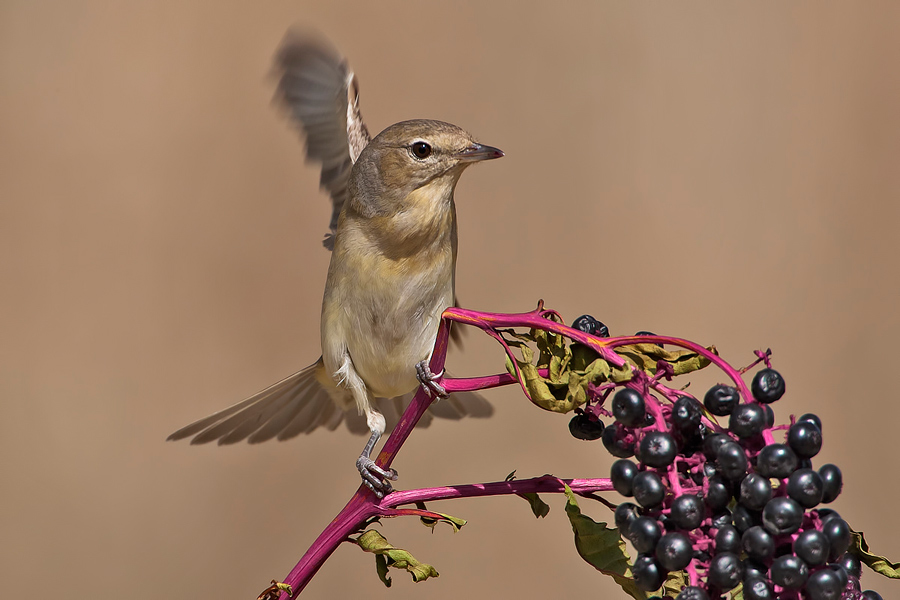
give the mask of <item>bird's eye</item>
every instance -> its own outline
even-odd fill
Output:
[[[432,147],[428,144],[424,142],[420,141],[412,144],[410,148],[412,153],[416,158],[421,160],[429,157],[432,153]]]

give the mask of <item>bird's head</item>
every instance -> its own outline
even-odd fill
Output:
[[[411,120],[392,125],[375,137],[363,150],[353,168],[349,184],[352,206],[364,216],[388,216],[404,211],[419,212],[415,209],[441,210],[445,204],[448,209],[452,203],[453,190],[463,170],[475,162],[502,157],[504,153],[496,148],[477,143],[471,135],[455,125],[435,120]]]

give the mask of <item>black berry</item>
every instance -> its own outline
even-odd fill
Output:
[[[750,558],[762,562],[766,562],[774,555],[775,549],[775,539],[762,527],[758,526],[754,526],[745,531],[742,537],[742,548]]]
[[[593,418],[584,412],[576,415],[569,421],[569,429],[572,436],[578,439],[590,441],[599,439],[602,435],[604,428],[604,424],[599,419]]]
[[[662,567],[669,571],[676,571],[684,569],[690,562],[693,556],[693,551],[691,541],[685,534],[677,532],[670,532],[661,537],[656,547],[656,556],[657,560]]]
[[[740,438],[744,439],[752,437],[761,433],[765,426],[766,421],[765,412],[761,405],[754,403],[745,403],[737,406],[730,416],[729,421],[729,429]]]
[[[811,574],[806,583],[806,592],[810,600],[840,600],[843,590],[839,576],[832,569],[823,569]]]
[[[711,388],[704,396],[704,404],[709,411],[714,415],[719,416],[726,416],[730,415],[741,400],[740,395],[737,389],[726,385],[720,384]]]
[[[618,422],[628,427],[635,427],[643,422],[646,413],[645,402],[641,394],[635,390],[630,388],[623,388],[615,394],[613,398],[611,411]]]
[[[793,551],[807,564],[811,566],[817,566],[825,564],[827,562],[830,550],[830,542],[823,532],[814,529],[811,529],[801,532],[793,543]]]
[[[818,505],[822,500],[824,492],[824,485],[822,479],[818,473],[808,468],[803,468],[795,471],[791,474],[788,481],[787,490],[789,497],[806,509],[811,509]]]
[[[615,490],[624,496],[629,497],[633,495],[632,487],[634,478],[638,472],[638,468],[632,461],[625,459],[621,459],[614,462],[611,468],[610,478]]]
[[[764,477],[782,479],[788,477],[797,467],[799,462],[795,453],[787,446],[783,444],[770,444],[761,449],[757,457],[757,464],[756,469],[758,473]]]
[[[604,446],[611,455],[620,458],[627,458],[634,455],[634,439],[617,423],[612,423],[603,430],[602,439]]]
[[[814,423],[807,421],[800,421],[790,427],[788,435],[788,444],[800,458],[812,458],[818,453],[822,445],[822,435],[821,431]]]
[[[767,368],[760,371],[755,375],[751,385],[751,391],[755,399],[759,402],[766,404],[774,402],[781,398],[785,392],[785,382],[781,375],[773,369]]]
[[[658,589],[662,584],[665,579],[665,573],[651,556],[639,555],[632,568],[632,574],[634,578],[636,587],[645,591],[652,591]]]
[[[664,432],[656,431],[652,431],[645,434],[639,445],[639,459],[647,465],[652,467],[663,468],[672,464],[677,453],[677,447],[674,439],[671,434]]]
[[[740,487],[740,502],[749,509],[756,510],[761,510],[772,497],[772,487],[770,481],[766,478],[758,474],[753,473],[746,476],[742,481]]]
[[[791,590],[796,590],[801,588],[807,580],[809,574],[807,565],[798,557],[790,554],[778,557],[774,560],[770,570],[770,578],[772,582],[784,588]]]
[[[606,325],[589,315],[582,315],[575,320],[572,324],[572,328],[576,329],[583,332],[600,337],[609,337],[609,331]]]
[[[719,590],[726,591],[730,590],[740,583],[743,573],[743,569],[741,561],[737,554],[729,553],[723,553],[717,555],[711,560],[707,575],[709,583]]]
[[[696,399],[686,396],[681,396],[673,403],[671,417],[673,426],[680,432],[684,434],[689,434],[694,433],[699,430],[701,422],[702,413],[700,405]]]
[[[818,472],[822,479],[823,483],[823,494],[822,503],[829,503],[835,500],[841,492],[842,486],[842,474],[839,468],[831,463],[821,466]]]
[[[665,489],[661,479],[655,472],[649,471],[644,471],[637,474],[633,481],[633,491],[636,501],[642,506],[646,508],[653,508],[661,504],[665,496]]]
[[[748,461],[743,449],[740,445],[733,441],[729,441],[721,445],[717,453],[717,463],[723,475],[728,479],[735,480],[742,478],[746,472]]]
[[[662,532],[656,520],[650,517],[643,516],[634,520],[629,527],[628,538],[636,550],[640,553],[646,554],[654,551],[662,535]]]
[[[705,516],[705,508],[703,500],[698,496],[690,494],[686,494],[676,498],[671,504],[669,517],[676,527],[687,530],[692,530],[699,527]]]
[[[730,524],[719,528],[716,534],[715,541],[715,553],[718,554],[728,552],[738,554],[741,552],[741,537],[736,528]]]
[[[628,535],[630,523],[639,517],[639,509],[635,504],[628,502],[624,502],[617,505],[614,515],[614,521],[616,526],[623,535]]]
[[[802,522],[804,511],[802,507],[792,499],[783,497],[776,497],[768,502],[762,512],[762,519],[764,527],[773,535],[780,535],[794,533],[799,529]]]

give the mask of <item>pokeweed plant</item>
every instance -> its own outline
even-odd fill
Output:
[[[561,479],[551,476],[517,480],[512,473],[503,481],[392,492],[380,500],[363,484],[281,583],[273,581],[258,600],[284,600],[300,593],[340,543],[351,542],[374,555],[378,577],[390,587],[389,569],[407,570],[416,583],[439,575],[433,566],[418,561],[409,551],[392,546],[371,524],[385,517],[414,516],[430,527],[443,522],[458,531],[466,521],[428,509],[425,502],[481,496],[519,495],[528,501],[536,517],[544,517],[550,508],[538,494],[563,493],[577,553],[600,572],[613,578],[627,595],[637,600],[705,600],[728,597],[734,600],[876,600],[882,596],[859,588],[863,565],[888,578],[900,578],[900,565],[870,552],[863,534],[854,531],[836,511],[822,507],[836,499],[842,488],[842,473],[836,465],[812,466],[822,444],[822,422],[816,415],[790,416],[789,423],[777,424],[771,405],[785,394],[785,379],[771,367],[770,351],[756,352],[755,362],[739,370],[722,359],[715,350],[683,339],[640,332],[634,336],[610,337],[606,326],[586,314],[567,327],[558,313],[539,305],[534,312],[499,315],[453,307],[445,310],[430,365],[433,372],[443,372],[451,322],[477,327],[499,342],[506,352],[507,373],[473,378],[444,378],[441,382],[448,392],[473,391],[517,383],[534,404],[553,413],[575,413],[568,425],[573,437],[599,441],[616,458],[608,479]],[[377,465],[387,470],[433,399],[420,388],[377,457]],[[712,365],[721,371],[725,381],[708,390],[701,400],[671,383],[672,379]],[[614,511],[612,528],[582,513],[577,497],[595,499]],[[615,505],[597,493],[614,491],[629,499]],[[743,376],[761,364],[748,387]],[[630,556],[624,540],[629,540],[638,555]]]

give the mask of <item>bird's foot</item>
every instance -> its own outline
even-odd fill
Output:
[[[423,360],[416,364],[417,379],[418,379],[429,398],[433,395],[439,398],[445,398],[449,395],[444,387],[437,382],[444,374],[443,370],[437,374],[432,373],[427,360]]]
[[[397,471],[393,469],[385,470],[377,466],[373,460],[365,455],[361,455],[357,460],[356,465],[361,475],[363,484],[375,493],[379,499],[394,491],[389,481],[395,481],[399,478]]]

